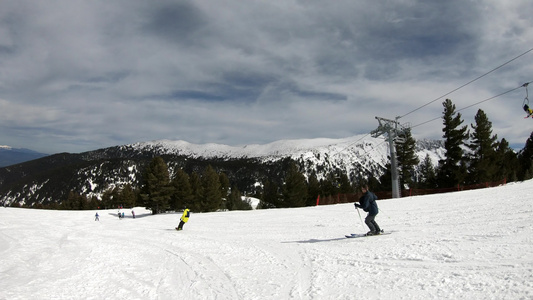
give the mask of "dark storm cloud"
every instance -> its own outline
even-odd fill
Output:
[[[265,143],[285,138],[339,137],[368,132],[376,127],[375,116],[394,118],[430,101],[532,47],[533,35],[531,16],[533,5],[526,1],[349,1],[164,1],[7,1],[0,2],[0,109],[1,143],[50,152],[90,150],[105,146],[156,139],[182,139],[192,142],[219,142],[231,144]],[[531,80],[532,67],[527,56],[495,74],[450,96],[459,108]],[[516,127],[516,109],[504,104],[524,96],[516,93],[503,101],[483,106],[500,136],[514,142],[524,140],[530,134],[525,126]],[[442,110],[441,101],[408,116],[402,122],[419,123],[439,116]],[[417,138],[441,138],[441,121],[412,132]],[[27,144],[23,144],[19,128],[43,128],[39,132],[28,130]],[[475,111],[463,111],[467,124],[472,122]]]
[[[148,10],[147,17],[147,22],[144,29],[149,33],[156,35],[166,40],[184,45],[188,45],[196,42],[201,39],[202,30],[206,29],[209,18],[198,8],[194,4],[194,2],[184,1],[177,1],[159,5],[155,4],[155,8]]]

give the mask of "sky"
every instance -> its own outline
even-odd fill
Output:
[[[0,145],[30,149],[49,154],[63,152],[78,153],[112,146],[163,139],[182,140],[197,144],[216,143],[234,146],[267,143],[283,139],[340,138],[369,133],[379,126],[375,116],[394,120],[411,127],[416,139],[442,139],[442,101],[449,97],[461,114],[465,125],[475,124],[474,118],[479,108],[486,113],[499,139],[504,138],[515,148],[522,148],[533,129],[533,119],[525,119],[522,105],[527,91],[520,85],[533,81],[533,50],[533,10],[533,2],[525,0],[449,1],[313,1],[243,1],[235,0],[157,1],[123,0],[111,1],[46,1],[2,0],[0,4]],[[508,62],[504,66],[450,94],[446,94]],[[505,95],[474,105],[479,102],[511,90]]]
[[[389,235],[346,239],[345,235],[352,233],[363,234],[369,229],[362,222],[367,213],[361,212],[361,220],[352,203],[301,208],[205,213],[193,213],[181,232],[176,231],[181,213],[152,214],[141,207],[134,208],[136,219],[132,218],[131,209],[122,209],[126,218],[118,219],[116,209],[94,211],[61,211],[0,207],[0,299],[7,299],[237,299],[409,299],[531,299],[533,295],[533,180],[491,188],[377,201],[380,211],[375,220]],[[96,211],[100,221],[95,221]]]

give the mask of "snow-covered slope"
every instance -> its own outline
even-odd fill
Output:
[[[55,211],[0,208],[0,299],[281,299],[533,299],[533,180],[487,189],[378,201],[381,211],[376,220],[386,230],[394,231],[391,235],[346,240],[343,235],[353,232],[367,232],[353,206],[349,204],[302,208],[193,214],[182,232],[175,231],[180,214],[154,215],[135,207],[137,218],[133,220],[129,209],[125,210],[126,218],[120,221],[116,216],[117,210],[99,210],[100,222],[94,221],[95,211]]]

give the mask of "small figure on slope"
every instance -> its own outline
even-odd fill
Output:
[[[354,202],[354,206],[361,208],[366,212],[369,212],[365,220],[366,225],[368,226],[370,230],[366,235],[379,235],[381,232],[380,226],[376,223],[375,218],[378,213],[378,207],[376,202],[377,198],[375,194],[368,190],[368,185],[364,184],[361,189],[363,193],[362,197],[359,200],[359,204],[355,203]]]
[[[175,229],[179,231],[183,229],[183,225],[188,222],[190,215],[190,210],[187,208],[186,208],[183,213],[183,214],[180,219],[180,223],[179,224],[177,228]]]
[[[95,217],[95,221],[99,221],[99,216],[98,212],[96,212]]]

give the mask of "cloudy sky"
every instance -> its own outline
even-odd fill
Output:
[[[401,115],[399,122],[412,125],[415,138],[442,139],[442,120],[417,125],[442,116],[444,99],[434,100],[516,57],[520,57],[482,78],[447,96],[460,109],[516,88],[533,80],[533,51],[527,52],[533,48],[533,2],[528,0],[446,1],[397,0],[393,1],[322,1],[308,0],[258,1],[250,0],[142,1],[138,0],[96,1],[59,0],[50,1],[1,0],[0,5],[0,145],[31,149],[46,153],[81,152],[130,143],[163,139],[182,140],[194,143],[220,143],[229,145],[262,144],[278,140],[324,137],[339,138],[368,133],[378,126],[376,116],[392,119]],[[521,88],[461,111],[465,124],[475,123],[474,116],[480,108],[487,114],[499,139],[504,138],[520,149],[533,130],[533,119],[524,119],[525,114],[521,107],[526,94],[525,88]],[[533,99],[533,84],[528,92]]]

